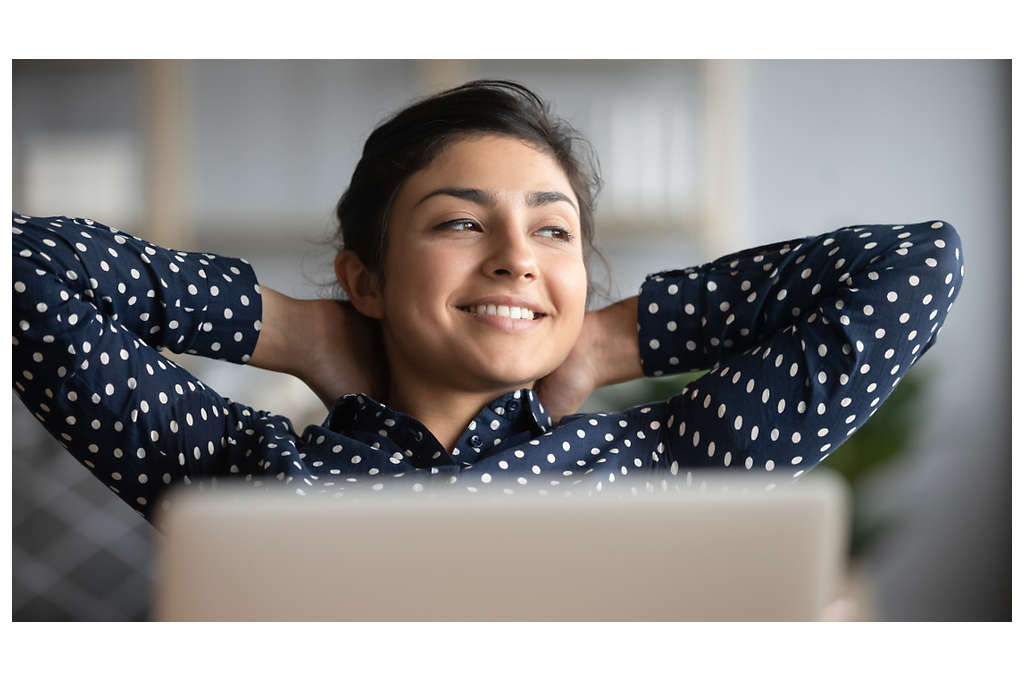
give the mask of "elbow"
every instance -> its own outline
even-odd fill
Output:
[[[951,223],[943,220],[935,220],[928,223],[929,228],[933,242],[940,241],[946,245],[939,248],[947,248],[953,251],[958,251],[962,249],[962,243],[959,233]]]
[[[943,220],[935,220],[921,224],[926,230],[926,238],[922,245],[926,250],[925,263],[932,269],[943,284],[954,286],[958,291],[963,278],[964,268],[962,240],[959,233],[953,225]]]

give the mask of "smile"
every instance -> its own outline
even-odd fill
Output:
[[[527,308],[514,306],[487,304],[480,304],[475,306],[457,306],[459,310],[476,315],[486,315],[514,319],[533,320],[546,316],[542,313],[537,313]]]

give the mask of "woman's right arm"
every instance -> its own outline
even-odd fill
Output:
[[[200,354],[241,364],[249,361],[260,335],[263,299],[252,268],[243,260],[205,254],[167,250],[89,220],[66,218],[34,218],[13,214],[13,383],[22,401],[58,442],[131,506],[150,519],[156,497],[173,482],[206,476],[258,474],[257,442],[271,429],[278,434],[295,433],[286,418],[258,412],[223,397],[158,351],[165,346],[175,352]]]
[[[263,327],[249,363],[255,367],[290,374],[302,380],[329,409],[340,396],[349,393],[365,393],[383,401],[387,382],[386,362],[378,324],[365,317],[346,301],[323,299],[295,299],[262,285],[263,311]]]

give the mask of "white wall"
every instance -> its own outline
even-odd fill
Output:
[[[745,63],[745,155],[740,233],[747,240],[772,241],[853,224],[913,222],[942,218],[957,227],[963,242],[965,282],[936,344],[912,371],[933,374],[932,389],[911,464],[877,482],[874,493],[880,509],[897,512],[904,525],[877,559],[876,572],[884,616],[893,619],[989,619],[1010,617],[1010,69],[1008,61],[766,61]]]

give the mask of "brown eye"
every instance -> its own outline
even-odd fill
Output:
[[[537,231],[538,234],[551,237],[551,238],[563,241],[571,241],[573,236],[569,231],[564,228],[556,226],[547,226]]]
[[[435,227],[435,230],[442,231],[446,231],[444,230],[459,232],[474,231],[481,231],[479,224],[472,220],[466,219],[457,219],[459,220],[448,221]]]

